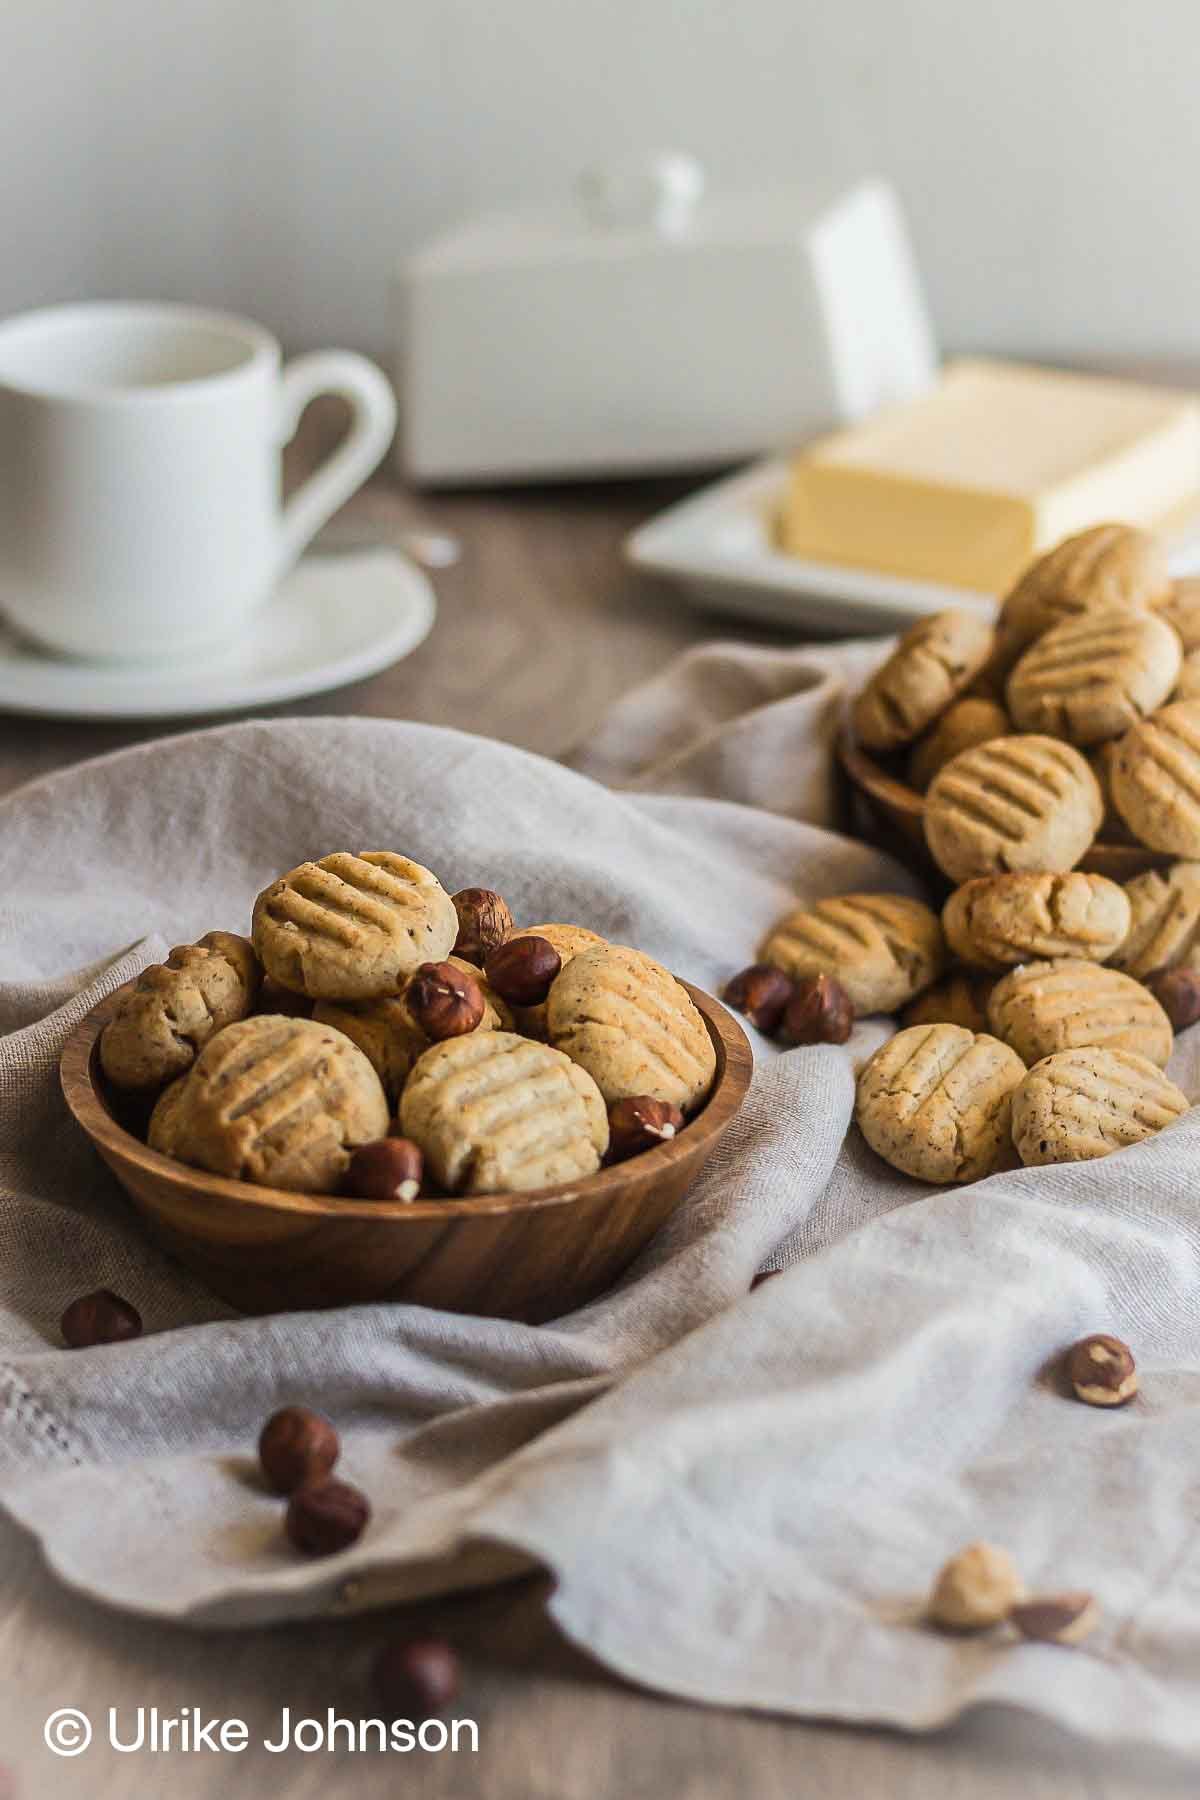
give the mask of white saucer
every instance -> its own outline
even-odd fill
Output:
[[[288,575],[239,640],[218,650],[166,665],[99,665],[55,657],[21,640],[0,621],[0,712],[90,720],[178,717],[255,708],[328,690],[372,675],[406,655],[426,638],[436,615],[436,601],[428,579],[411,561],[387,548],[374,548],[347,554],[310,554]]]

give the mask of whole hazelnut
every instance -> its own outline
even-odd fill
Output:
[[[1181,1032],[1200,1020],[1200,970],[1184,967],[1178,967],[1157,972],[1148,977],[1146,986],[1165,1011],[1175,1033]]]
[[[538,1005],[544,1001],[562,966],[560,954],[547,939],[535,934],[511,938],[487,954],[484,963],[484,972],[490,986],[510,1005],[525,1007]]]
[[[404,1136],[390,1136],[360,1146],[353,1152],[343,1181],[343,1190],[349,1196],[372,1201],[413,1202],[419,1195],[423,1173],[424,1158],[420,1146]]]
[[[841,1044],[846,1042],[852,1030],[855,1016],[852,1004],[844,988],[835,978],[823,973],[804,977],[796,983],[795,992],[784,1013],[780,1033],[784,1042],[796,1046],[822,1043]]]
[[[459,1659],[448,1643],[438,1638],[397,1640],[386,1646],[376,1659],[372,1672],[372,1686],[381,1715],[386,1719],[402,1718],[420,1720],[441,1712],[458,1694],[460,1683]]]
[[[473,975],[449,962],[421,964],[408,984],[405,995],[407,1007],[419,1029],[434,1042],[470,1033],[480,1025],[487,1007],[480,983]]]
[[[490,889],[475,887],[459,891],[451,897],[460,923],[453,953],[475,964],[482,964],[487,953],[505,942],[514,929],[514,921],[510,909],[500,894]]]
[[[306,1406],[292,1405],[275,1412],[263,1427],[258,1443],[258,1452],[264,1478],[275,1492],[288,1495],[303,1485],[326,1480],[335,1464],[340,1451],[339,1435],[328,1419]]]
[[[370,1516],[369,1502],[361,1491],[347,1483],[337,1480],[327,1480],[313,1485],[303,1486],[294,1491],[288,1505],[285,1518],[285,1532],[295,1548],[307,1555],[319,1556],[333,1554],[351,1545],[362,1535]]]
[[[1099,1621],[1100,1609],[1091,1595],[1083,1592],[1072,1592],[1037,1597],[1015,1604],[1010,1613],[1011,1621],[1021,1635],[1030,1640],[1070,1645],[1079,1642],[1089,1634]]]
[[[985,1630],[1006,1618],[1014,1605],[1024,1597],[1023,1585],[1011,1559],[1006,1552],[985,1542],[976,1542],[960,1551],[947,1562],[939,1573],[930,1597],[928,1614],[932,1622],[947,1630],[960,1631]]]
[[[1096,1406],[1114,1407],[1123,1405],[1133,1398],[1138,1390],[1135,1360],[1129,1348],[1122,1340],[1107,1334],[1093,1334],[1077,1342],[1067,1354],[1066,1371],[1076,1397],[1084,1403]]]
[[[779,1028],[788,1005],[795,994],[795,984],[783,971],[766,964],[754,964],[742,970],[727,983],[724,992],[726,1002],[749,1019],[754,1026],[768,1036],[773,1036]]]
[[[102,1288],[78,1298],[63,1311],[60,1323],[61,1332],[67,1347],[84,1348],[121,1342],[140,1336],[143,1328],[140,1315],[134,1306],[110,1290]]]
[[[617,1100],[608,1109],[610,1138],[606,1161],[613,1163],[622,1161],[671,1139],[684,1127],[684,1115],[676,1105],[647,1096],[633,1096]]]

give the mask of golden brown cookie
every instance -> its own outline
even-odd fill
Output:
[[[173,948],[165,964],[153,965],[142,972],[133,987],[123,992],[114,1014],[101,1034],[99,1053],[105,1075],[116,1087],[149,1092],[189,1070],[202,1046],[224,1026],[243,1018],[253,1009],[261,972],[249,940],[231,933],[214,930],[194,944]]]
[[[1187,652],[1183,659],[1171,700],[1193,700],[1200,699],[1200,650]]]
[[[1018,1056],[998,1039],[950,1024],[917,1025],[899,1032],[873,1055],[858,1076],[855,1119],[871,1148],[893,1166],[918,1179],[941,1184],[976,1180],[1011,1164],[1010,1097],[1026,1073]]]
[[[895,1011],[936,980],[944,965],[945,949],[938,917],[922,902],[905,896],[882,894],[853,894],[824,900],[787,914],[773,929],[763,945],[760,958],[795,978],[823,973],[837,978],[859,1014]]]
[[[869,681],[853,705],[853,727],[860,742],[870,749],[889,750],[911,741],[958,697],[981,670],[991,653],[993,638],[992,627],[969,612],[953,609],[919,620],[903,634],[895,651]]]
[[[1072,868],[1088,850],[1102,818],[1102,798],[1094,773],[1077,750],[1050,737],[1029,736],[998,739],[959,754],[938,773],[931,785],[924,805],[924,832],[930,852],[940,868],[956,883],[984,874],[1029,870],[1065,871]]]
[[[1185,655],[1200,648],[1200,578],[1192,577],[1175,581],[1171,595],[1161,610],[1163,616],[1179,636]]]
[[[546,1002],[549,1041],[591,1075],[607,1104],[640,1094],[673,1103],[689,1114],[707,1098],[716,1070],[715,1050],[703,1018],[685,989],[666,969],[645,954],[623,946],[605,945],[578,953],[554,981]]]
[[[1126,1050],[1083,1047],[1050,1054],[1030,1069],[1013,1097],[1011,1134],[1022,1164],[1034,1166],[1099,1158],[1153,1135],[1189,1110],[1187,1097],[1147,1058]]]
[[[1126,938],[1131,922],[1130,903],[1122,887],[1104,877],[1075,871],[1064,874],[1027,872],[975,878],[953,892],[942,911],[942,923],[948,946],[963,962],[986,969],[1001,970],[1027,961],[1074,957],[1100,962],[1109,959]]]
[[[316,999],[345,1000],[368,999],[398,993],[421,962],[443,960],[453,948],[459,930],[452,900],[429,869],[392,852],[374,851],[356,855],[342,851],[299,866],[278,879],[256,899],[253,920],[253,941],[266,971],[283,986]]]
[[[974,1033],[985,1033],[988,1029],[986,1011],[987,1000],[995,983],[995,977],[971,971],[956,970],[912,1000],[901,1012],[900,1021],[902,1027],[924,1024],[944,1023],[956,1025]]]
[[[1021,656],[1009,678],[1006,691],[1009,712],[1018,729],[1065,738],[1075,745],[1087,746],[1118,736],[1165,702],[1179,678],[1182,656],[1178,634],[1156,613],[1125,609],[1090,610],[1047,631]]]
[[[434,1178],[451,1194],[533,1190],[583,1178],[597,1170],[609,1140],[605,1103],[590,1076],[560,1051],[507,1032],[473,1032],[433,1046],[418,1059],[401,1098],[400,1121],[403,1132],[421,1147]]]
[[[1200,862],[1180,861],[1165,870],[1149,870],[1127,882],[1125,890],[1131,909],[1130,929],[1112,960],[1113,966],[1142,981],[1160,969],[1182,966],[1200,969]]]
[[[1150,848],[1185,858],[1200,857],[1200,701],[1179,701],[1166,706],[1126,733],[1119,743],[1111,764],[1112,797],[1118,812],[1138,840]]]
[[[1002,705],[991,699],[975,696],[957,700],[913,747],[908,764],[908,776],[911,786],[923,792],[939,769],[965,749],[1011,734],[1012,726]]]
[[[301,1192],[336,1193],[354,1147],[385,1135],[390,1111],[379,1078],[362,1052],[341,1032],[313,1020],[260,1014],[224,1028],[204,1048],[187,1080],[175,1123],[176,1154],[184,1161],[219,1175]]]
[[[525,927],[511,934],[512,937],[540,936],[546,939],[559,954],[562,967],[566,967],[575,955],[582,951],[602,946],[606,941],[597,933],[578,925],[567,923],[550,923]],[[535,1006],[513,1008],[513,1015],[516,1029],[523,1035],[545,1042],[547,1034],[545,1001]]]
[[[1162,547],[1150,534],[1125,524],[1103,524],[1066,539],[1031,565],[1002,603],[997,629],[996,663],[1009,670],[1030,644],[1066,617],[1095,609],[1150,610],[1166,604],[1173,592]]]
[[[177,1157],[179,1125],[188,1077],[184,1075],[176,1078],[160,1094],[150,1116],[147,1132],[147,1143],[150,1148],[170,1157]]]
[[[1076,958],[1023,964],[998,982],[988,1002],[989,1027],[1030,1066],[1055,1052],[1078,1047],[1101,1047],[1133,1052],[1162,1067],[1168,1062],[1173,1046],[1173,1031],[1165,1011],[1145,987],[1120,971]]]
[[[344,1033],[363,1051],[378,1075],[391,1102],[395,1103],[415,1061],[429,1046],[431,1040],[413,1019],[404,994],[371,1000],[340,1003],[318,1000],[313,1009],[313,1018]],[[479,968],[455,955],[444,960],[470,974],[484,992],[485,1010],[478,1030],[514,1030],[512,1010],[491,988]]]

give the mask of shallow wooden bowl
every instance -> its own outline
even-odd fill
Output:
[[[79,1024],[65,1045],[59,1070],[67,1104],[159,1243],[231,1304],[250,1314],[388,1300],[537,1322],[565,1313],[593,1297],[616,1279],[678,1205],[746,1096],[752,1069],[751,1047],[736,1020],[714,999],[685,983],[708,1028],[718,1059],[713,1091],[706,1105],[675,1139],[575,1184],[536,1191],[402,1204],[303,1195],[209,1175],[154,1152],[122,1125],[98,1064],[98,1039],[119,998],[110,995]]]
[[[849,783],[854,801],[866,816],[868,834],[921,874],[933,872],[943,881],[927,854],[923,830],[924,796],[906,783],[858,745],[847,727],[839,736],[837,749],[840,765]],[[1078,865],[1081,870],[1104,875],[1121,883],[1148,869],[1169,866],[1174,859],[1136,844],[1097,840]]]

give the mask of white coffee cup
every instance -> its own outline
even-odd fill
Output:
[[[391,387],[372,362],[343,350],[301,356],[284,367],[279,344],[264,328],[231,316],[169,304],[89,303],[28,312],[0,324],[0,609],[30,638],[56,651],[95,660],[162,660],[233,639],[322,525],[378,465],[393,435],[396,409]],[[349,434],[288,501],[281,505],[281,452],[308,401],[323,392],[343,395],[353,408]]]

